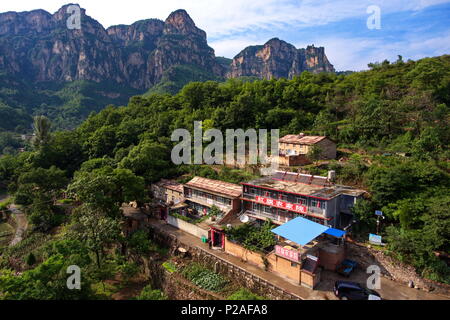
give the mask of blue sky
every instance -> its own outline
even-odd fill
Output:
[[[198,26],[207,32],[209,44],[216,50],[216,54],[231,58],[248,45],[263,44],[271,38],[277,37],[293,44],[299,48],[311,44],[325,47],[328,58],[335,66],[337,70],[358,70],[367,69],[367,63],[388,59],[396,61],[397,55],[401,55],[406,59],[416,59],[450,53],[450,0],[248,0],[126,0],[80,0],[76,2],[86,9],[88,14],[106,27],[117,24],[130,24],[137,20],[149,18],[158,18],[163,20],[173,11],[180,8],[186,9]],[[0,12],[11,11],[25,11],[41,8],[53,13],[64,4],[71,1],[51,0],[30,1],[26,0],[16,0],[8,2],[4,1],[0,4]],[[369,30],[366,23],[371,14],[367,13],[367,8],[373,4],[381,9],[381,29]]]

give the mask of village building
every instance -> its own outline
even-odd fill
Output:
[[[151,189],[154,197],[158,203],[154,208],[154,215],[159,218],[167,221],[167,223],[199,238],[206,242],[210,242],[212,246],[223,249],[225,237],[222,226],[232,223],[239,222],[238,214],[241,210],[241,204],[242,186],[217,180],[210,179],[199,177],[195,177],[185,184],[179,184],[173,181],[163,180],[153,185]],[[216,207],[214,215],[212,211]]]
[[[165,202],[167,204],[176,204],[184,200],[183,191],[183,185],[172,180],[163,179],[157,183],[151,185],[151,190],[153,195],[155,199]]]
[[[217,180],[199,177],[194,177],[192,180],[183,185],[183,195],[188,209],[196,215],[201,216],[208,215],[214,205],[216,207],[222,212],[222,216],[224,217],[231,214],[237,214],[240,210],[240,197],[242,193],[242,186]]]
[[[324,160],[336,158],[337,151],[335,142],[325,136],[307,136],[302,133],[298,135],[287,135],[279,139],[279,152],[278,163],[283,166],[297,166],[309,164],[311,159],[308,159],[307,155],[314,147],[318,147],[320,151],[318,158]]]
[[[173,180],[164,179],[160,181],[151,185],[151,192],[153,196],[154,200],[151,205],[155,216],[163,220],[166,220],[169,211],[171,207],[175,206],[184,201],[183,189],[183,185]]]
[[[283,224],[295,218],[300,216],[330,227],[344,228],[350,224],[353,219],[351,209],[357,201],[364,195],[365,191],[346,186],[337,185],[332,182],[333,172],[327,177],[317,176],[299,173],[277,171],[274,175],[243,183],[242,202],[243,214],[251,218],[261,220],[271,220],[277,224]]]

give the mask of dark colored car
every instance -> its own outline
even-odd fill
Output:
[[[336,272],[346,277],[349,277],[351,273],[357,266],[357,262],[347,259],[346,259],[337,267]]]
[[[337,297],[342,300],[381,300],[381,297],[376,291],[368,289],[364,287],[360,284],[355,282],[343,281],[336,281],[334,287],[334,292]]]

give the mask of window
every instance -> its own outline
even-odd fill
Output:
[[[273,212],[273,208],[268,206],[264,206],[264,212],[272,214]]]
[[[307,198],[302,196],[298,197],[296,197],[296,203],[303,205],[307,205]]]

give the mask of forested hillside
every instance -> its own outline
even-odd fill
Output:
[[[75,130],[47,133],[43,122],[32,151],[0,158],[0,182],[15,198],[16,203],[23,205],[36,232],[44,233],[58,225],[63,225],[62,238],[76,225],[89,228],[92,213],[115,231],[114,221],[120,220],[120,203],[127,201],[145,202],[144,186],[161,178],[178,177],[185,173],[208,176],[234,182],[245,181],[249,177],[247,173],[225,169],[218,173],[208,167],[175,167],[170,160],[170,135],[175,128],[193,129],[193,121],[203,120],[206,127],[222,129],[252,128],[281,129],[281,134],[296,133],[326,134],[336,141],[343,161],[332,161],[319,167],[311,167],[313,174],[332,169],[337,171],[338,182],[357,185],[368,190],[371,197],[358,203],[353,211],[358,221],[353,232],[364,237],[376,228],[374,210],[383,210],[387,218],[380,229],[392,255],[415,266],[423,276],[450,284],[449,266],[437,257],[436,252],[450,252],[450,150],[450,55],[440,57],[404,62],[400,59],[394,63],[371,64],[371,70],[346,75],[305,73],[291,80],[259,80],[251,82],[232,80],[222,83],[212,81],[188,84],[177,95],[159,94],[132,98],[126,108],[109,107],[90,117]],[[82,203],[75,216],[65,216],[54,206],[64,190]],[[38,263],[63,265],[59,258],[72,254],[73,243],[64,243],[38,258]],[[105,244],[125,240],[106,238]],[[4,257],[2,267],[11,266]],[[87,238],[85,250],[92,248]],[[38,267],[32,272],[39,273]]]

